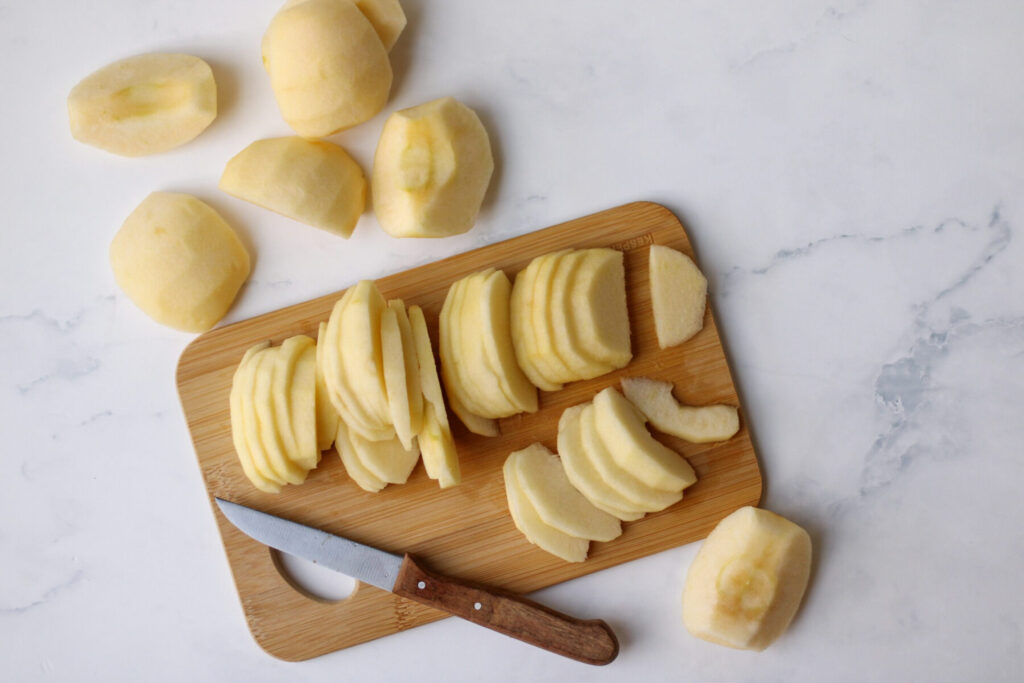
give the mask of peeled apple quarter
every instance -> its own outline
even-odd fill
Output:
[[[806,531],[794,523],[772,512],[748,506],[739,509],[722,520],[708,536],[689,569],[683,595],[683,620],[690,633],[705,640],[739,649],[764,650],[787,629],[800,604],[808,582],[811,564],[811,540]]]
[[[110,244],[109,257],[117,284],[140,309],[156,321],[183,331],[202,332],[211,328],[228,310],[250,270],[249,256],[234,230],[209,206],[191,195],[156,191],[149,195],[127,218]]]
[[[89,75],[73,88],[67,100],[71,133],[76,140],[119,155],[132,157],[154,154],[170,150],[191,140],[207,128],[217,115],[217,96],[215,80],[208,64],[198,57],[184,54],[151,53],[139,55],[114,62]]]
[[[382,228],[394,237],[443,237],[467,232],[474,224],[492,175],[494,164],[488,134],[475,112],[452,97],[446,97],[391,114],[385,123],[375,154],[372,176],[373,207]]]
[[[386,47],[371,22],[351,0],[292,0],[284,5],[271,22],[264,36],[262,46],[263,62],[283,118],[299,135],[309,138],[323,137],[367,121],[379,112],[387,102],[393,77]]]

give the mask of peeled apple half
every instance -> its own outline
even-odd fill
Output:
[[[787,629],[800,604],[809,579],[811,564],[811,539],[804,529],[775,513],[747,506],[739,509],[722,520],[705,540],[688,572],[683,595],[683,620],[690,633],[705,640],[739,649],[764,650]]]
[[[112,63],[87,76],[72,89],[67,101],[72,136],[79,141],[119,155],[133,157],[154,154],[170,150],[192,140],[208,127],[217,115],[217,93],[213,74],[208,64],[198,57],[184,54],[153,53],[135,56]]]

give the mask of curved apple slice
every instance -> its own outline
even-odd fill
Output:
[[[556,391],[561,389],[562,385],[548,380],[533,360],[535,350],[531,328],[534,282],[540,257],[532,260],[528,266],[517,274],[510,294],[510,330],[517,363],[532,384],[544,391]]]
[[[346,376],[349,380],[356,400],[360,403],[372,421],[371,426],[385,431],[391,424],[383,367],[380,331],[380,321],[386,302],[374,283],[364,279],[351,288],[351,297],[341,311],[340,327],[341,341],[340,356]]]
[[[495,272],[493,267],[464,278],[464,287],[461,305],[458,310],[458,326],[455,332],[461,335],[461,345],[456,345],[455,350],[464,360],[466,386],[485,409],[481,416],[497,419],[523,412],[509,396],[500,376],[487,362],[485,347],[485,337],[494,332],[485,328],[483,289],[484,282]]]
[[[420,451],[416,441],[412,443],[412,448],[406,449],[397,437],[383,441],[370,441],[349,430],[349,439],[354,449],[357,458],[364,469],[378,479],[388,484],[404,484],[408,479],[420,457]]]
[[[316,378],[315,343],[311,337],[298,335],[285,340],[279,349],[274,368],[276,389],[274,399],[278,428],[287,447],[286,454],[291,461],[307,471],[315,468],[321,458],[317,442],[316,409]],[[276,379],[282,373],[283,380]]]
[[[593,405],[587,405],[580,416],[581,441],[587,457],[594,468],[605,482],[631,502],[630,509],[646,512],[657,512],[674,504],[683,498],[681,491],[666,491],[650,487],[619,465],[599,437],[595,420],[595,413]]]
[[[458,456],[445,409],[443,396],[424,315],[420,306],[409,306],[408,312],[416,350],[424,401],[424,420],[418,439],[423,463],[429,477],[438,481],[441,488],[457,485],[461,480]]]
[[[586,455],[581,442],[580,419],[585,404],[567,408],[560,418],[558,428],[557,447],[566,474],[573,486],[583,494],[593,505],[623,521],[632,521],[643,517],[644,512],[632,509],[631,502],[610,486],[603,480]]]
[[[389,305],[381,314],[381,332],[382,362],[390,415],[397,437],[405,449],[410,449],[419,426],[413,431],[412,401],[411,397],[412,387],[410,382],[415,376],[416,382],[416,394],[421,395],[418,380],[418,370],[411,376],[407,375],[406,352],[403,345],[403,340],[397,311]]]
[[[622,378],[621,383],[626,398],[636,406],[654,428],[662,432],[676,436],[692,443],[706,443],[726,441],[739,431],[738,408],[725,405],[714,405],[695,407],[681,404],[672,396],[673,384],[647,378]]]
[[[255,405],[255,388],[256,376],[264,354],[269,351],[269,341],[263,348],[253,353],[247,364],[249,369],[242,378],[243,382],[241,389],[244,393],[241,402],[243,421],[246,431],[246,437],[256,470],[261,476],[277,485],[282,486],[288,483],[285,479],[281,477],[271,465],[260,436],[260,426]]]
[[[669,491],[680,491],[696,482],[696,476],[691,466],[681,455],[661,444],[650,435],[638,410],[613,387],[608,387],[595,396],[593,403],[598,435],[618,464],[638,479],[653,488]]]
[[[546,524],[541,518],[520,486],[514,464],[515,458],[509,457],[503,467],[503,472],[507,502],[514,524],[526,537],[529,542],[554,555],[568,562],[581,562],[585,560],[590,543],[589,539],[574,537]]]
[[[318,329],[317,344],[314,351],[314,359],[316,375],[315,379],[316,385],[315,390],[317,447],[319,451],[324,451],[329,449],[335,440],[339,415],[330,398],[325,379],[322,347],[326,339],[326,323],[321,322]]]
[[[449,406],[469,432],[482,436],[491,437],[499,435],[500,431],[496,420],[482,417],[469,411],[459,400],[454,394],[449,391],[448,396],[448,402]]]
[[[625,367],[631,361],[630,329],[625,286],[625,273],[622,252],[606,248],[586,249],[586,255],[577,270],[572,286],[571,302],[569,306],[574,334],[582,353],[601,362],[607,363],[616,368]]]
[[[354,433],[349,430],[344,420],[339,420],[335,444],[336,449],[350,478],[361,488],[374,494],[382,489],[388,484],[366,469],[358,456],[351,438]]]
[[[498,434],[497,423],[490,419],[482,417],[477,411],[484,410],[470,398],[466,396],[465,385],[463,377],[465,358],[459,351],[461,347],[461,334],[457,328],[464,288],[464,280],[459,280],[452,284],[449,289],[439,317],[439,352],[441,363],[441,375],[447,392],[449,404],[462,423],[473,433],[485,436],[492,436]],[[470,403],[477,409],[471,408]]]
[[[461,279],[452,284],[439,318],[439,337],[442,374],[449,394],[454,395],[461,404],[473,414],[488,419],[496,417],[503,403],[496,403],[486,388],[479,386],[480,379],[476,376],[479,372],[470,353],[471,339],[463,323],[463,314],[473,275]],[[495,381],[493,391],[498,392]]]
[[[269,346],[269,342],[264,342],[247,349],[233,376],[232,385],[229,400],[232,440],[243,471],[252,484],[262,491],[270,493],[278,493],[281,488],[279,484],[263,476],[254,464],[254,455],[248,440],[248,430],[245,421],[243,403],[251,401],[252,374],[254,366],[249,362],[255,353]]]
[[[616,517],[597,508],[584,497],[569,481],[558,457],[542,445],[537,443],[509,455],[521,489],[532,506],[545,524],[573,537],[601,541],[609,541],[621,535],[621,523]]]
[[[481,282],[479,309],[485,363],[490,370],[496,374],[503,393],[518,412],[535,412],[539,408],[536,388],[529,380],[517,364],[510,329],[510,305],[511,283],[503,271],[497,269]]]
[[[256,437],[265,455],[267,464],[280,479],[290,484],[300,484],[306,479],[306,471],[295,464],[287,457],[286,452],[276,418],[274,406],[274,395],[281,389],[275,382],[274,364],[276,355],[280,353],[280,347],[264,349],[256,354],[253,360],[256,364],[253,388],[253,404],[255,412],[257,432]]]
[[[533,335],[534,350],[533,361],[545,376],[552,382],[563,383],[574,381],[576,378],[574,374],[555,351],[549,313],[551,304],[553,276],[559,261],[572,251],[567,249],[541,256],[534,284],[530,331]]]
[[[615,369],[612,365],[587,356],[576,335],[572,319],[571,301],[574,283],[581,263],[587,258],[588,250],[570,252],[559,259],[552,276],[547,322],[554,352],[577,380],[590,379],[607,373]]]

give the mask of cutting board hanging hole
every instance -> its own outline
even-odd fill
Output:
[[[274,561],[274,565],[284,580],[294,589],[307,598],[324,603],[334,603],[343,601],[352,595],[359,583],[352,578],[301,558],[269,548]]]

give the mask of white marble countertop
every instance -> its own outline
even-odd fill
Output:
[[[348,242],[231,199],[215,188],[225,160],[256,138],[287,134],[259,62],[259,38],[278,5],[275,0],[46,2],[0,1],[0,42],[8,51],[0,78],[0,178],[5,216],[0,245],[0,408],[6,441],[0,461],[0,678],[7,680],[497,680],[1018,681],[1024,679],[1024,515],[1021,398],[1024,387],[1024,42],[1024,8],[1019,2],[713,1],[631,3],[447,0],[404,0],[410,25],[393,52],[397,80],[386,112],[451,93],[479,110],[495,141],[498,170],[478,226],[465,236],[427,243],[386,238],[369,213]],[[680,623],[680,589],[696,543],[544,590],[536,597],[572,614],[609,620],[622,638],[622,654],[611,666],[593,670],[451,618],[297,665],[274,660],[248,634],[176,396],[173,368],[190,337],[153,324],[116,289],[105,255],[112,235],[132,208],[153,190],[193,191],[237,226],[255,256],[252,278],[225,322],[236,321],[391,272],[636,199],[662,201],[687,222],[705,272],[766,477],[763,505],[807,527],[815,543],[815,570],[806,602],[789,632],[763,654],[736,652],[691,638]],[[125,160],[73,142],[68,131],[64,99],[78,79],[114,59],[153,50],[193,52],[211,62],[220,87],[221,116],[198,140],[163,156]],[[336,137],[368,169],[384,115]]]

